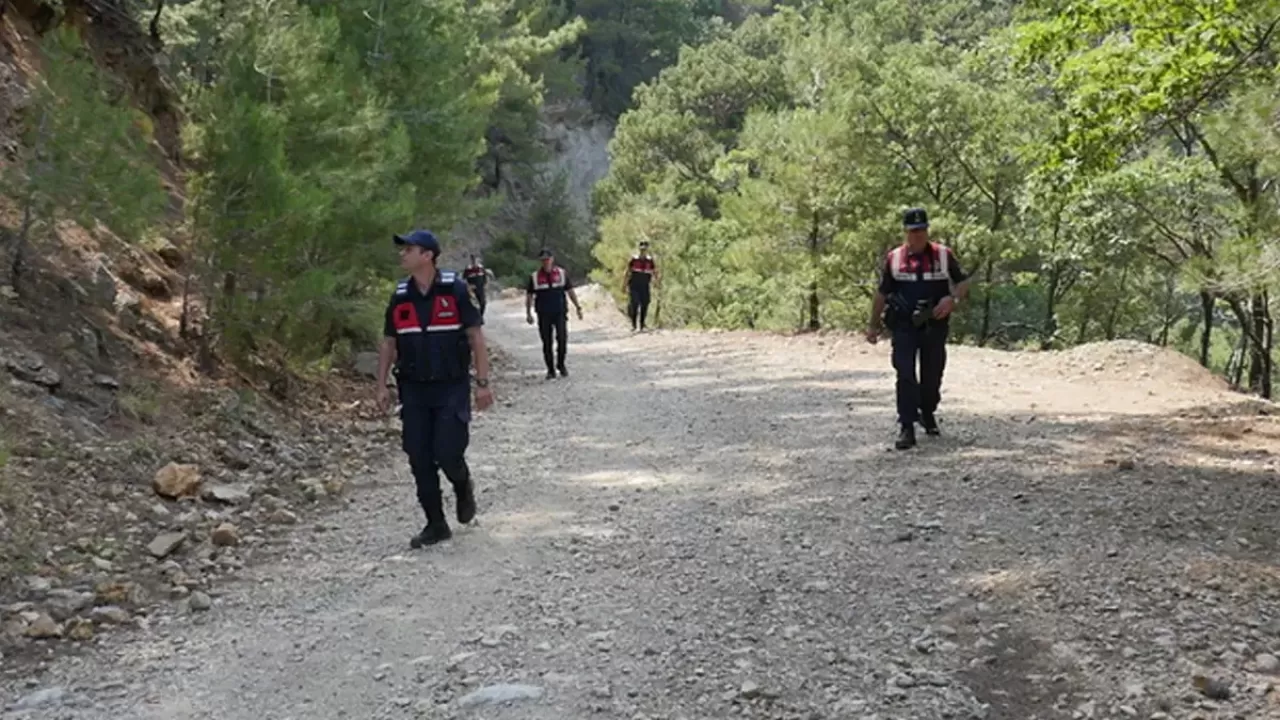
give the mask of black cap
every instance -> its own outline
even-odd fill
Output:
[[[924,208],[910,208],[904,212],[903,219],[903,224],[906,229],[920,229],[927,228],[929,224],[927,213]]]
[[[639,247],[644,248],[648,248],[650,244],[648,240],[643,240],[639,242]]]
[[[415,245],[434,252],[438,255],[441,251],[440,245],[438,239],[429,230],[415,230],[409,233],[392,235],[396,245]]]
[[[543,248],[539,253],[538,258],[549,258],[554,257],[554,254],[550,248]]]

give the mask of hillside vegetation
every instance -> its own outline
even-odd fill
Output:
[[[901,238],[901,209],[919,204],[930,210],[935,238],[952,245],[976,280],[973,302],[953,324],[956,341],[1003,347],[1062,347],[1101,339],[1134,338],[1179,348],[1243,386],[1270,397],[1273,369],[1272,311],[1280,201],[1280,4],[1272,0],[1249,3],[1127,0],[1104,3],[1069,0],[938,2],[810,2],[749,20],[735,30],[682,54],[679,63],[636,92],[636,108],[620,118],[610,174],[597,191],[601,214],[600,278],[619,291],[623,260],[639,239],[650,239],[667,270],[657,309],[663,326],[768,328],[864,328],[880,256]]]

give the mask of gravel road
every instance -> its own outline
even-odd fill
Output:
[[[1280,575],[1275,528],[1280,499],[1275,473],[1280,431],[1266,404],[1231,395],[1178,358],[1121,342],[1056,354],[1016,354],[952,347],[940,417],[944,434],[907,453],[893,451],[892,385],[887,343],[872,347],[852,337],[661,332],[632,336],[618,315],[597,305],[570,326],[569,379],[543,380],[536,331],[523,323],[523,299],[491,303],[488,334],[512,362],[496,385],[500,406],[477,417],[469,457],[479,486],[479,517],[445,546],[412,552],[406,542],[421,522],[406,466],[388,422],[389,470],[355,483],[351,502],[316,526],[298,527],[274,563],[253,567],[218,592],[210,611],[157,618],[143,631],[111,637],[17,685],[0,686],[0,718],[265,720],[346,718],[627,719],[756,718],[918,720],[941,718],[1280,718],[1274,672],[1280,672]]]

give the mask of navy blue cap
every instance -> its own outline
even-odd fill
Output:
[[[554,254],[550,248],[543,248],[540,252],[538,258],[549,258],[554,257]]]
[[[926,211],[922,208],[910,208],[904,212],[903,221],[905,229],[921,229],[930,227]]]
[[[409,233],[392,235],[394,242],[398,245],[414,245],[439,253],[441,250],[439,242],[435,235],[427,230],[415,230]]]

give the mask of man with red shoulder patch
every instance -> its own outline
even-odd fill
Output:
[[[457,521],[469,524],[476,512],[473,482],[465,459],[471,416],[470,366],[475,365],[475,404],[480,411],[492,406],[493,398],[489,385],[490,369],[480,313],[472,302],[467,286],[454,272],[439,270],[436,265],[441,250],[437,238],[429,231],[419,230],[393,237],[400,250],[401,265],[411,275],[398,283],[385,312],[383,339],[379,351],[377,403],[385,413],[391,404],[387,381],[393,366],[401,408],[402,444],[415,479],[418,499],[428,524],[410,540],[411,547],[418,548],[448,540],[452,534],[443,512],[439,473],[443,471],[455,490]]]
[[[655,259],[650,253],[648,240],[640,242],[637,254],[633,255],[628,264],[624,274],[624,289],[629,295],[628,312],[633,331],[645,331],[652,284],[657,284],[659,277]]]
[[[555,263],[554,253],[549,249],[543,249],[539,255],[541,266],[531,274],[526,286],[526,314],[528,324],[534,324],[533,313],[535,308],[538,316],[538,325],[547,372],[546,379],[554,379],[558,370],[561,376],[567,376],[566,361],[567,325],[567,306],[566,297],[574,303],[579,320],[584,316],[567,271]],[[554,359],[552,351],[552,337],[554,331],[556,348]]]
[[[896,387],[897,412],[900,431],[895,446],[898,450],[916,446],[915,424],[918,420],[930,436],[939,434],[935,413],[940,401],[940,388],[946,361],[946,344],[949,331],[949,318],[959,300],[967,294],[969,280],[952,250],[945,245],[929,240],[927,212],[921,208],[910,208],[904,214],[905,242],[888,252],[881,270],[881,276],[867,333],[867,341],[875,343],[886,326],[892,333],[892,362],[897,374]],[[917,358],[919,362],[919,380],[916,373]]]

